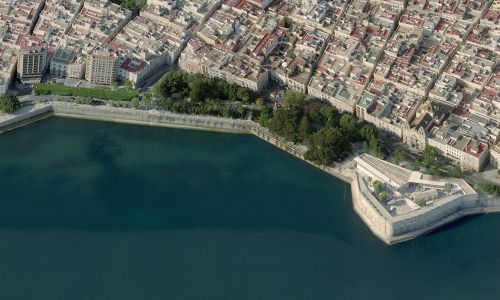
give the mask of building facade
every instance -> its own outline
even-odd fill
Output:
[[[85,70],[85,79],[90,82],[94,84],[101,85],[109,85],[113,84],[116,80],[117,76],[117,64],[118,58],[116,54],[112,52],[102,49],[97,49],[87,56]]]
[[[44,42],[33,44],[29,41],[20,46],[18,59],[17,70],[18,75],[20,80],[25,83],[33,83],[40,82],[46,69],[48,58],[47,48]]]
[[[76,59],[76,55],[73,52],[62,49],[57,49],[54,54],[50,62],[50,74],[59,77],[63,77],[63,78],[67,77],[68,73],[68,69],[71,63]]]
[[[493,148],[490,153],[490,164],[495,168],[500,169],[500,144],[499,144],[494,147]]]

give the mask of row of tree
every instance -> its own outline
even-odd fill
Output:
[[[11,113],[13,112],[21,106],[20,102],[17,97],[12,95],[7,94],[5,95],[1,95],[0,98],[0,112],[7,113]]]
[[[59,84],[46,83],[42,84],[35,84],[33,89],[36,95],[57,95],[64,96],[87,97],[98,98],[117,101],[129,101],[138,96],[139,92],[135,90],[116,90],[101,88],[88,88],[67,86]]]
[[[500,195],[500,186],[483,182],[476,182],[476,187],[480,189],[485,193],[493,196]]]
[[[449,177],[462,177],[463,173],[459,166],[452,166],[450,160],[440,154],[438,148],[428,145],[426,145],[424,149],[422,159],[415,160],[414,165],[414,169],[422,172],[426,174],[438,177],[446,176]]]
[[[208,99],[202,102],[184,101],[174,101],[163,99],[156,99],[153,104],[162,109],[178,113],[202,115],[208,115],[232,118],[244,118],[246,114],[246,110],[240,102],[233,102],[223,101],[216,99]]]

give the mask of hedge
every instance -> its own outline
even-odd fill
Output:
[[[57,84],[36,84],[34,87],[34,91],[36,95],[52,95],[69,96],[92,97],[105,99],[119,101],[129,101],[139,95],[138,91],[132,90],[133,91],[123,90],[114,90],[102,88],[94,88],[74,87]]]

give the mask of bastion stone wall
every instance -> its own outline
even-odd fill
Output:
[[[402,215],[396,216],[392,216],[369,191],[367,183],[362,176],[356,174],[352,184],[353,204],[356,211],[372,231],[376,235],[387,243],[391,244],[397,242],[406,240],[421,235],[447,223],[469,214],[485,212],[489,204],[479,199],[478,194],[461,195],[451,195],[430,205]]]

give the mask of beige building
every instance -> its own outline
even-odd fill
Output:
[[[428,140],[428,144],[438,149],[439,152],[444,156],[449,158],[459,165],[464,170],[471,170],[477,172],[481,171],[487,163],[489,158],[489,147],[487,143],[466,136],[462,133],[451,130],[452,126],[447,125],[439,128],[435,127],[430,134]]]
[[[21,46],[19,52],[17,68],[17,72],[20,80],[26,83],[34,83],[39,82],[42,78],[46,68],[47,64],[47,48],[45,42],[39,41],[25,40]]]
[[[68,65],[67,72],[67,78],[74,79],[81,79],[84,77],[85,73],[85,68],[86,60],[82,57],[78,57]]]
[[[487,163],[489,158],[489,147],[487,144],[479,142],[471,139],[462,152],[462,159],[460,163],[462,169],[475,171],[476,172],[480,172]]]
[[[247,2],[249,2],[259,7],[259,8],[264,9],[268,7],[271,4],[272,0],[251,0]]]
[[[490,164],[495,168],[500,169],[500,144],[499,144],[492,148],[492,149],[490,153]]]
[[[184,71],[191,73],[198,73],[206,75],[213,78],[219,78],[227,81],[247,88],[254,91],[259,92],[263,90],[267,85],[269,80],[269,72],[255,63],[239,56],[232,57],[221,51],[214,49],[198,39],[191,39],[186,48],[179,57],[179,68]]]
[[[7,91],[13,78],[15,77],[18,51],[4,45],[0,45],[0,95],[5,94]]]
[[[116,54],[105,49],[97,49],[88,55],[87,55],[85,71],[85,79],[94,84],[101,85],[110,85],[116,80],[117,74],[117,64],[118,58]]]

